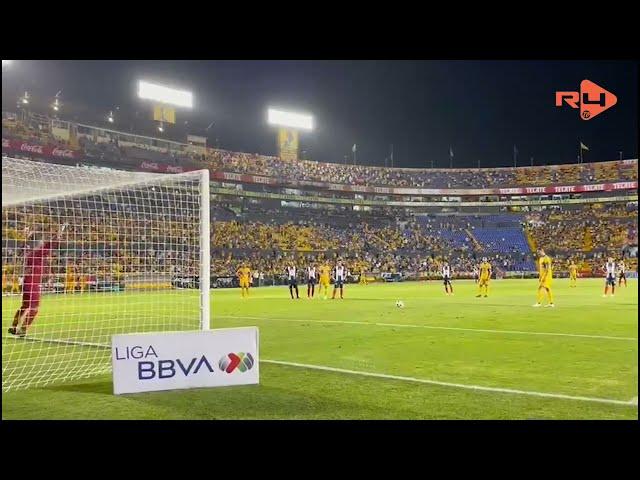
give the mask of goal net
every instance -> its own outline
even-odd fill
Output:
[[[110,338],[114,334],[209,329],[209,186],[207,170],[172,175],[131,172],[91,167],[74,167],[3,157],[2,162],[2,391],[51,384],[109,372],[111,368]]]

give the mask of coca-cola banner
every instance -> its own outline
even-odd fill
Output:
[[[22,140],[8,139],[2,138],[2,151],[9,153],[19,153],[25,155],[35,156],[47,158],[80,159],[81,157],[80,153],[74,150],[62,148],[52,145],[41,145],[27,142]]]
[[[194,168],[174,165],[165,164],[151,161],[143,161],[138,168],[144,171],[160,173],[183,173],[189,171],[194,170]]]
[[[459,196],[510,195],[558,194],[605,191],[630,190],[637,189],[638,182],[619,182],[582,185],[527,187],[480,189],[438,189],[416,188],[400,188],[338,184],[323,182],[286,180],[282,180],[271,177],[216,171],[211,171],[212,180],[232,181],[246,183],[301,187],[314,187],[322,189],[349,192],[394,195],[450,195]]]

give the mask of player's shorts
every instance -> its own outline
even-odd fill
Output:
[[[328,277],[321,277],[319,282],[321,286],[329,286],[330,284],[330,278]]]
[[[606,279],[606,284],[609,285],[615,286],[615,276],[607,276]]]
[[[552,281],[550,278],[549,280],[541,281],[539,282],[539,286],[542,287],[547,288],[551,288],[551,285]]]
[[[626,280],[626,274],[622,272],[619,275],[619,279],[622,280]]]
[[[443,279],[444,286],[445,285],[452,283],[450,282],[450,278],[449,276],[444,276]]]
[[[334,287],[343,287],[344,283],[344,279],[336,278],[336,279],[334,283]]]
[[[297,279],[293,277],[290,277],[288,281],[288,285],[293,287],[297,287]]]
[[[310,285],[315,286],[316,284],[316,278],[311,278],[311,277],[307,279],[307,284]]]
[[[480,277],[479,279],[479,283],[484,285],[489,283],[490,277]]]
[[[249,288],[250,284],[250,283],[249,279],[240,279],[239,284],[241,289],[242,288]]]
[[[577,274],[570,274],[570,279],[577,279]]]

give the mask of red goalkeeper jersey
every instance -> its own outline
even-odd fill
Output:
[[[25,266],[23,284],[23,293],[35,294],[39,293],[46,260],[50,257],[51,251],[55,246],[55,242],[44,242],[42,245],[27,252],[25,256]]]

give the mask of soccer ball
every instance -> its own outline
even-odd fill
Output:
[[[396,302],[396,307],[400,308],[404,308],[404,302],[400,300],[399,300],[397,301]]]

